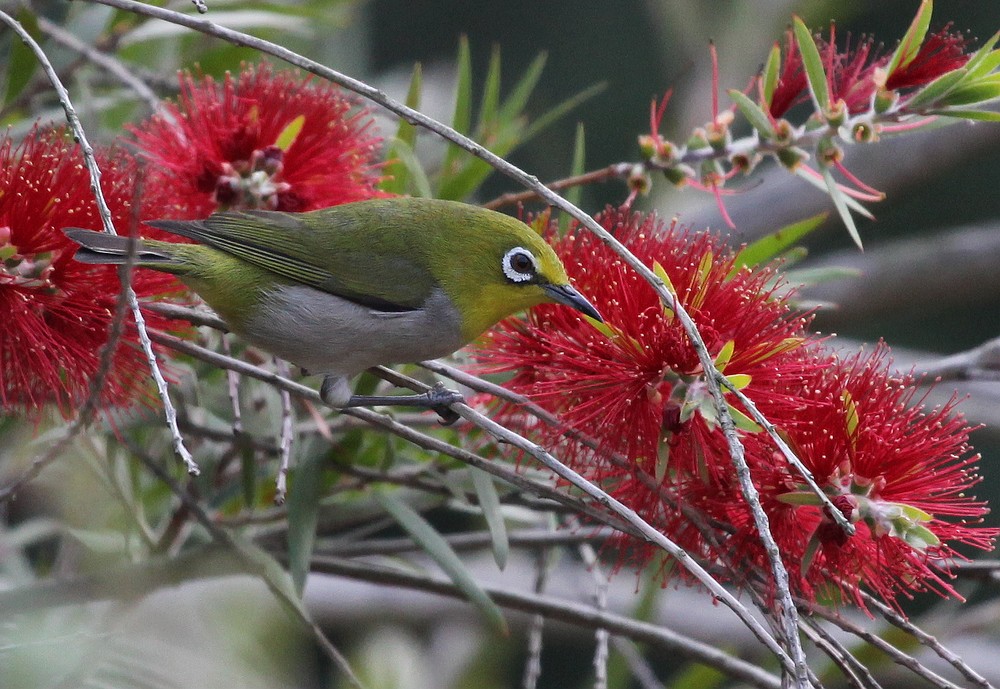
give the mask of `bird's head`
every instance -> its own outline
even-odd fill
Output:
[[[463,225],[450,235],[447,257],[439,267],[441,274],[438,279],[454,302],[461,316],[463,335],[471,340],[505,317],[542,303],[560,303],[598,320],[602,317],[593,305],[571,285],[565,268],[558,256],[539,234],[519,220],[495,212],[476,209]]]

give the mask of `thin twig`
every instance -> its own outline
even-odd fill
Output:
[[[545,185],[550,190],[557,191],[583,185],[606,181],[610,179],[626,179],[635,166],[632,162],[622,162],[613,164],[601,169],[550,182]],[[538,192],[528,191],[507,193],[482,204],[485,209],[496,209],[539,198]]]
[[[814,620],[803,617],[801,628],[803,633],[814,645],[825,653],[845,677],[849,685],[857,689],[882,689],[870,674],[866,676],[872,679],[871,683],[866,682],[857,672],[858,668],[867,671],[855,658],[820,625]]]
[[[937,686],[943,689],[961,689],[960,687],[921,664],[916,658],[900,650],[875,634],[833,612],[803,600],[799,603],[809,609],[812,614],[823,618],[844,630],[856,636],[884,653],[894,662]]]
[[[994,689],[993,685],[984,677],[968,666],[960,656],[944,646],[933,636],[912,623],[889,606],[880,600],[861,590],[862,597],[867,606],[878,611],[889,623],[914,637],[920,643],[930,649],[940,657],[951,665],[971,682],[982,689]]]
[[[549,618],[588,628],[604,627],[613,633],[650,644],[714,668],[725,674],[755,687],[778,689],[782,686],[779,678],[757,666],[725,653],[715,646],[697,641],[661,626],[639,621],[628,617],[596,609],[591,605],[573,602],[560,598],[487,587],[485,591],[498,605],[512,609],[541,614]],[[395,569],[333,557],[314,557],[311,562],[311,571],[380,584],[414,589],[457,598],[465,597],[452,582]]]
[[[280,505],[284,503],[287,491],[287,476],[291,459],[292,431],[292,406],[289,391],[280,388],[279,392],[281,403],[282,417],[280,441],[280,459],[276,482],[276,489],[274,499],[275,504]],[[274,360],[278,374],[285,378],[289,376],[288,364],[279,358]]]
[[[638,537],[639,533],[633,526],[573,497],[553,488],[530,481],[506,466],[486,460],[478,455],[411,428],[386,415],[364,408],[339,409],[342,414],[361,420],[377,428],[381,428],[427,450],[444,454],[481,469],[520,489],[545,497],[618,530]],[[157,343],[179,352],[193,356],[221,368],[232,368],[245,376],[257,379],[289,392],[314,404],[326,406],[317,392],[313,389],[241,360],[228,357],[185,340],[154,330],[150,334]]]
[[[607,576],[601,571],[595,550],[588,542],[580,543],[577,549],[584,563],[590,571],[596,585],[595,600],[596,609],[603,612],[607,610],[608,582]],[[593,663],[595,671],[594,689],[607,689],[607,667],[609,655],[609,644],[610,636],[607,628],[599,627],[595,631],[596,646]]]
[[[37,24],[40,30],[56,42],[78,53],[89,62],[104,70],[136,93],[139,98],[145,103],[150,112],[156,112],[162,101],[142,79],[136,77],[131,67],[124,64],[116,58],[82,41],[73,34],[42,16],[36,15]]]

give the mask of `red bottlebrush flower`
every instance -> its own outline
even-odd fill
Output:
[[[775,119],[782,117],[794,106],[808,99],[808,85],[800,51],[792,30],[787,30],[786,35],[786,44],[784,56],[769,106],[765,109]]]
[[[990,550],[999,529],[981,526],[987,507],[968,493],[981,480],[974,472],[978,458],[968,445],[969,427],[954,411],[954,402],[929,411],[913,404],[914,386],[912,377],[893,377],[886,347],[879,347],[869,355],[859,354],[846,360],[833,359],[802,388],[803,411],[794,417],[773,419],[787,434],[793,449],[837,507],[858,529],[849,537],[818,505],[818,501],[760,435],[752,438],[746,452],[777,542],[799,592],[807,596],[839,589],[841,598],[865,607],[858,591],[866,590],[893,605],[899,597],[922,591],[958,596],[947,580],[947,560],[959,556],[954,547],[961,545]],[[703,508],[712,516],[732,525],[733,537],[726,542],[726,559],[735,567],[768,567],[749,512],[730,489],[729,500],[714,486],[714,496],[703,490]]]
[[[90,179],[77,149],[63,131],[34,132],[17,148],[8,137],[0,140],[0,322],[0,411],[23,410],[34,416],[45,404],[53,403],[67,416],[86,397],[90,379],[97,370],[101,347],[106,341],[121,283],[115,267],[87,265],[72,260],[77,247],[61,231],[69,226],[97,229],[102,227],[90,186]],[[135,347],[136,335],[127,331],[120,342],[100,400],[105,405],[126,406],[134,400],[147,379],[145,356]],[[102,187],[118,230],[126,232],[135,219],[131,206],[138,178],[138,168],[131,158],[117,156],[111,161],[105,154],[102,162]],[[134,275],[132,285],[138,295],[147,296],[177,289],[172,277],[142,270]],[[151,314],[152,325],[163,322]]]
[[[538,429],[546,442],[559,446],[561,456],[583,474],[606,485],[614,495],[654,523],[663,523],[659,485],[669,485],[679,475],[694,475],[712,483],[731,472],[731,464],[698,358],[673,312],[665,308],[651,287],[598,239],[586,231],[572,231],[554,245],[576,285],[600,310],[607,324],[596,324],[566,309],[544,305],[532,310],[526,320],[508,319],[493,330],[476,355],[486,371],[517,371],[506,385],[559,416],[568,425],[596,441],[602,450],[594,453],[581,444],[561,438],[559,429]],[[653,216],[608,209],[597,220],[649,266],[660,266],[702,333],[709,350],[729,379],[767,412],[789,414],[798,401],[785,395],[785,388],[803,376],[799,355],[805,318],[793,314],[773,287],[774,271],[734,268],[734,257],[715,236],[666,225]],[[500,412],[506,422],[516,426],[522,421],[516,408]]]
[[[936,33],[928,35],[915,56],[909,63],[896,69],[887,75],[885,87],[890,90],[908,89],[923,86],[943,75],[964,66],[970,57],[965,51],[969,40],[964,34],[952,31],[952,24],[949,23]]]
[[[875,76],[876,70],[888,62],[889,56],[879,56],[870,37],[862,36],[852,49],[849,35],[845,48],[841,51],[837,49],[835,26],[831,25],[829,43],[819,45],[830,92],[830,102],[834,104],[842,100],[850,114],[856,114],[869,108],[877,88]]]
[[[357,108],[357,103],[336,86],[319,84],[294,72],[273,72],[268,65],[245,67],[237,79],[228,74],[220,85],[210,77],[196,78],[189,73],[181,74],[179,104],[166,106],[164,112],[131,129],[143,154],[151,161],[151,183],[173,191],[170,213],[172,217],[204,217],[219,209],[265,209],[287,211],[308,211],[377,196],[379,139],[367,110]]]

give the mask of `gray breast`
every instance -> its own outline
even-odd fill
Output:
[[[239,334],[252,343],[315,374],[326,373],[351,377],[372,366],[413,362],[448,355],[463,346],[459,315],[443,292],[437,288],[421,309],[403,312],[381,312],[306,286],[282,286],[265,295],[255,318],[251,319]]]

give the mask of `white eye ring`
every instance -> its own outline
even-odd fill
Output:
[[[529,281],[537,274],[538,266],[534,255],[529,251],[522,247],[515,247],[507,252],[502,259],[502,268],[505,275],[509,280],[515,283],[520,283]],[[531,264],[531,268],[527,271],[518,270],[513,267],[513,260],[527,258]]]

